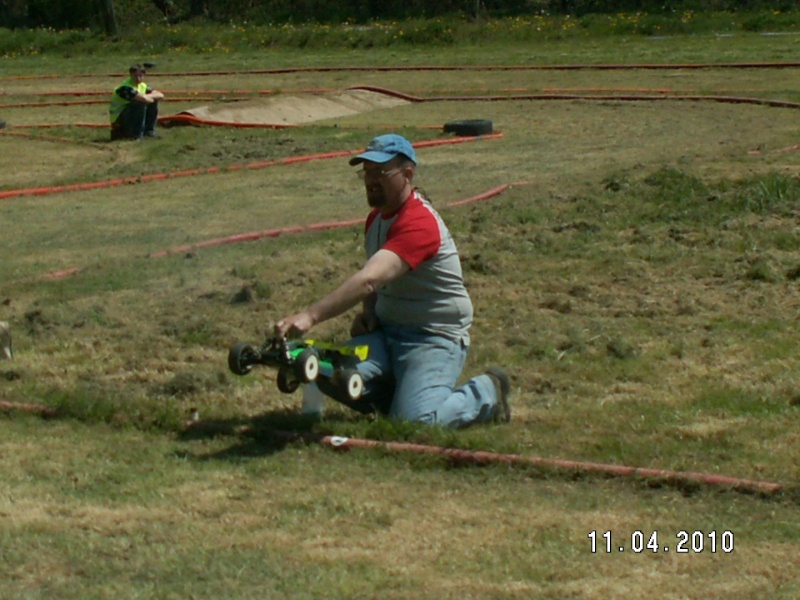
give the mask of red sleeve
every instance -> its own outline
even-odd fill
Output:
[[[417,200],[410,200],[405,203],[398,217],[389,229],[386,242],[383,248],[394,252],[414,269],[423,262],[435,256],[441,245],[441,233],[438,221],[432,212],[421,202]]]

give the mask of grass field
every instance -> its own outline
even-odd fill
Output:
[[[800,111],[796,108],[697,99],[705,95],[800,103],[798,68],[306,71],[254,75],[243,70],[284,67],[772,62],[792,60],[800,37],[743,35],[619,38],[445,48],[158,55],[150,84],[168,93],[162,116],[193,107],[190,94],[213,95],[218,103],[231,94],[375,85],[419,96],[473,96],[459,101],[422,102],[292,129],[166,128],[157,142],[109,144],[106,130],[72,125],[106,123],[102,104],[53,105],[60,100],[104,99],[134,56],[2,58],[0,116],[10,124],[0,135],[0,192],[213,167],[219,172],[89,190],[0,199],[0,318],[13,328],[15,361],[0,363],[0,400],[56,409],[53,419],[19,410],[4,411],[0,457],[0,598],[637,598],[796,598],[800,593],[798,282],[800,275],[798,220]],[[419,185],[434,199],[456,238],[477,315],[465,378],[500,363],[512,374],[513,423],[454,432],[363,419],[329,402],[322,422],[302,418],[299,395],[283,396],[266,368],[240,379],[227,372],[226,351],[234,341],[261,341],[275,319],[320,297],[362,262],[361,227],[284,235],[153,258],[161,250],[241,233],[361,218],[367,212],[360,184],[343,158],[233,171],[231,165],[362,148],[372,136],[393,129],[417,142],[448,138],[434,127],[459,118],[489,118],[503,137],[420,149]],[[279,429],[720,475],[779,483],[783,490],[771,495],[549,468],[457,467],[444,459],[371,450],[340,451],[275,436]],[[586,99],[484,101],[482,95],[581,93]],[[350,324],[346,315],[313,331],[321,339],[344,340]],[[489,200],[453,207],[447,205],[504,185],[509,188]],[[596,99],[597,95],[660,95],[659,100]],[[633,552],[657,531],[659,551]],[[227,71],[231,74],[184,76],[196,71]]]

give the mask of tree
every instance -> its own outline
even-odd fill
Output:
[[[199,17],[208,16],[209,6],[209,0],[189,0],[188,11],[181,14],[179,9],[172,0],[152,0],[153,4],[164,16],[169,23],[176,23],[190,19],[194,17]]]
[[[119,36],[119,28],[115,5],[113,0],[101,0],[101,4],[104,28],[107,35],[115,38]]]
[[[208,0],[190,0],[190,16],[194,17],[203,16],[207,13],[208,9]]]

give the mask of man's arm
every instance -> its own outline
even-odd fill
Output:
[[[319,323],[339,315],[375,294],[379,288],[410,270],[409,265],[394,252],[387,250],[378,250],[363,267],[332,292],[303,311],[280,320],[275,326],[276,335],[284,336],[288,334],[303,335],[315,325]]]

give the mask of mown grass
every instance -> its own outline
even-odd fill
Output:
[[[620,597],[658,590],[671,597],[796,597],[798,588],[797,421],[797,157],[790,151],[800,127],[796,111],[754,106],[668,103],[475,101],[418,104],[288,131],[169,129],[156,144],[86,146],[102,133],[68,126],[72,120],[103,122],[103,107],[11,109],[10,124],[61,123],[60,142],[2,136],[4,188],[68,183],[359,147],[389,124],[416,141],[441,137],[440,132],[418,127],[466,115],[490,118],[504,138],[421,150],[420,185],[430,193],[456,237],[477,316],[466,376],[500,363],[511,372],[515,394],[513,423],[454,432],[359,417],[328,402],[321,422],[301,417],[298,397],[279,394],[269,369],[239,379],[226,371],[226,351],[234,341],[260,342],[274,319],[321,296],[362,262],[360,228],[311,232],[148,259],[157,250],[236,233],[364,216],[360,186],[343,159],[121,186],[111,189],[4,200],[0,206],[0,302],[15,334],[15,362],[0,364],[0,398],[57,408],[60,417],[47,420],[17,412],[3,417],[0,544],[2,597],[373,597]],[[771,499],[720,489],[540,468],[460,468],[445,459],[356,450],[345,454],[275,435],[277,430],[395,440],[577,460],[704,472],[780,482],[785,490]],[[428,91],[468,87],[658,87],[668,84],[707,90],[732,89],[768,98],[799,93],[787,76],[777,86],[774,72],[709,70],[693,73],[480,73],[467,82],[463,73],[369,74],[389,88]],[[566,63],[613,57],[624,44],[659,62],[720,61],[748,49],[748,61],[766,60],[793,49],[791,38],[742,37],[735,43],[689,38],[606,43],[551,42],[536,47],[545,61]],[[368,77],[358,72],[260,78],[236,73],[210,80],[161,79],[170,88],[348,87]],[[634,530],[659,531],[667,554],[589,553],[589,533],[609,530],[624,544]],[[675,554],[676,534],[681,530],[734,531],[737,549],[731,554]],[[168,53],[159,60],[173,71],[253,66],[259,57]],[[104,88],[111,78],[4,79],[7,91],[36,95],[56,89]],[[38,74],[117,71],[119,56],[72,60],[48,54],[33,68]],[[333,64],[398,56],[311,51],[277,55],[282,64]],[[524,46],[467,48],[466,61],[500,64],[522,60]],[[401,60],[461,64],[461,50],[416,50]],[[449,209],[448,204],[508,182],[512,187],[490,201]],[[345,340],[349,321],[343,317],[317,328],[319,338]],[[73,277],[46,281],[41,275],[71,266],[79,269]],[[22,73],[34,59],[13,58],[9,73]]]

